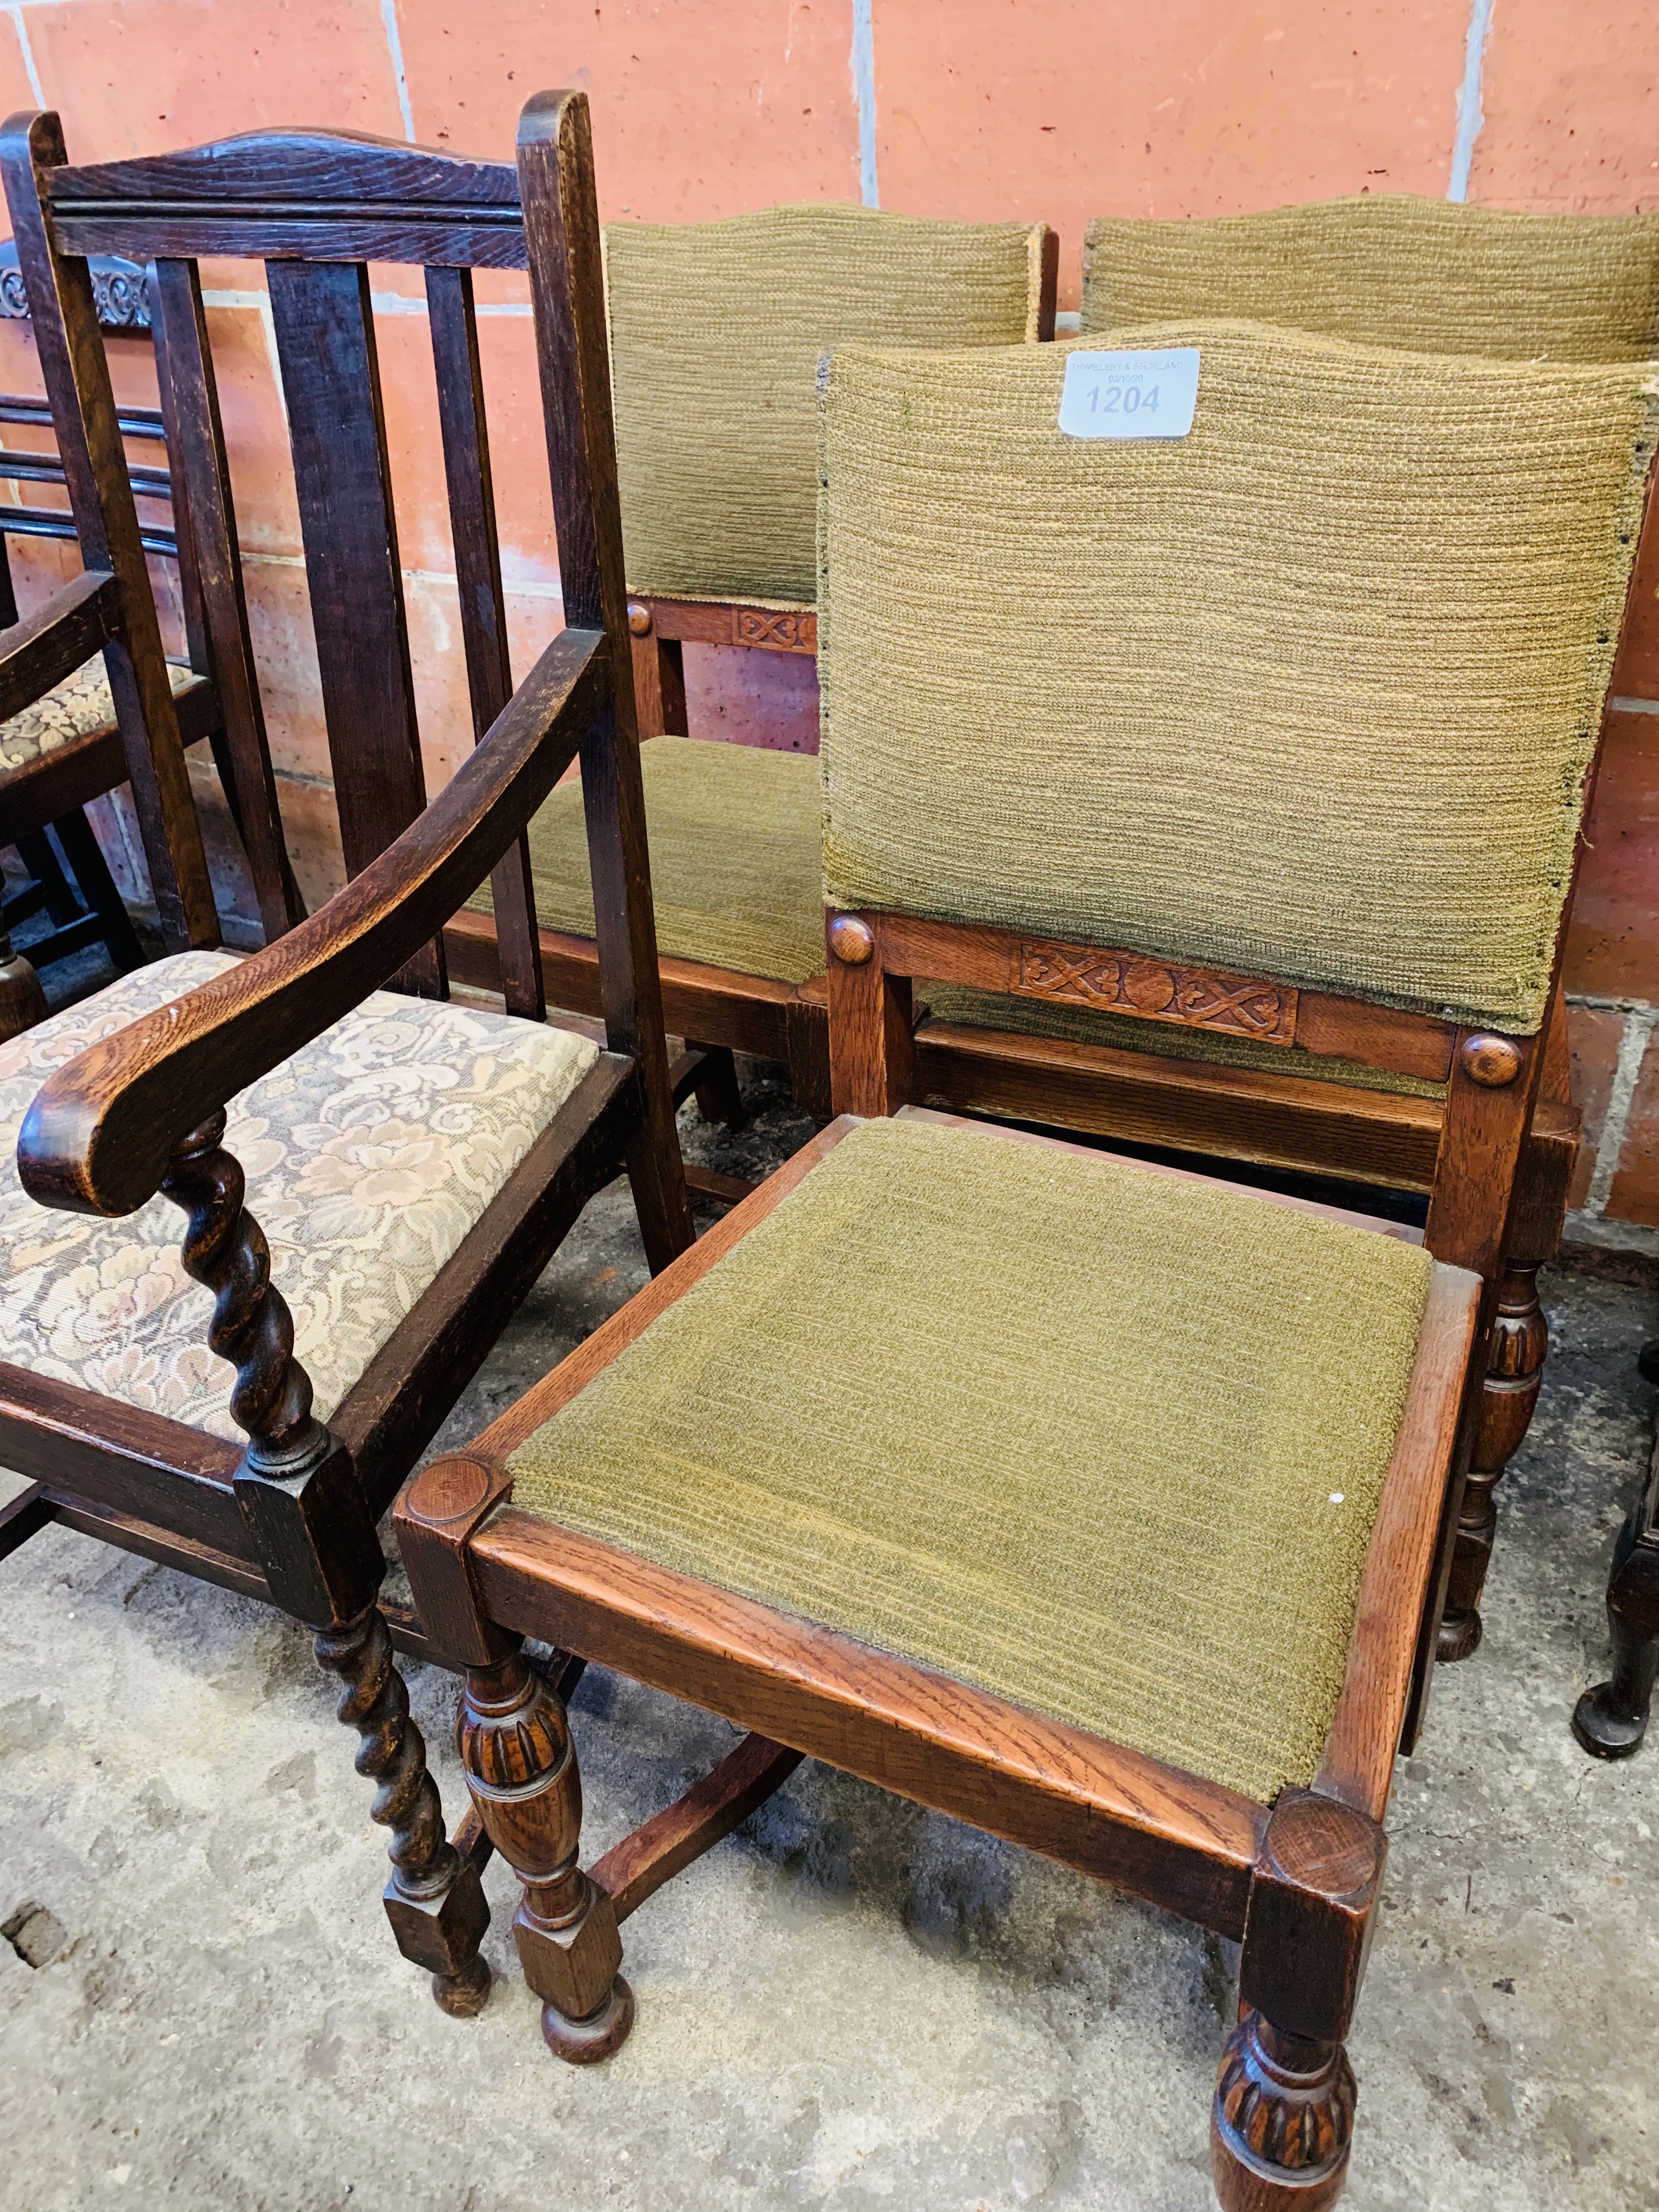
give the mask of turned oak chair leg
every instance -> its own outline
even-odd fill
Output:
[[[1581,1746],[1594,1756],[1613,1759],[1632,1755],[1644,1741],[1659,1659],[1659,1474],[1650,1474],[1639,1498],[1620,1531],[1607,1593],[1607,1608],[1613,1653],[1613,1676],[1583,1694],[1573,1714],[1573,1731]]]
[[[1479,1427],[1467,1480],[1438,1644],[1439,1659],[1455,1662],[1474,1655],[1483,1631],[1479,1607],[1496,1534],[1496,1487],[1528,1433],[1538,1399],[1548,1343],[1547,1322],[1538,1298],[1536,1281],[1540,1261],[1507,1260],[1492,1331]]]
[[[745,1115],[731,1048],[696,1043],[687,1039],[688,1048],[705,1055],[692,1092],[703,1121],[734,1130],[741,1126]]]
[[[1386,1848],[1382,1830],[1362,1812],[1316,1793],[1286,1789],[1274,1805],[1252,1879],[1240,1965],[1240,2015],[1224,2050],[1212,2112],[1212,2167],[1224,2212],[1322,2212],[1339,2197],[1346,2179],[1355,2106],[1355,2082],[1343,2047],[1364,1964]]]
[[[633,1994],[618,1971],[623,1955],[613,1899],[577,1865],[582,1808],[579,1770],[562,1701],[515,1649],[493,1664],[469,1668],[457,1726],[458,1743],[477,1814],[494,1847],[514,1869],[525,1887],[513,1929],[527,1984],[543,2001],[542,2031],[552,2052],[572,2064],[596,2063],[618,2050],[633,2026]]]
[[[378,1784],[371,1817],[391,1831],[392,1876],[383,1895],[388,1918],[402,1954],[432,1973],[434,2000],[450,2014],[475,2014],[487,2000],[491,1978],[478,1948],[489,1918],[477,1867],[447,1840],[440,1800],[376,1597],[386,1566],[349,1455],[312,1414],[312,1383],[293,1352],[293,1317],[272,1281],[264,1234],[245,1207],[243,1170],[222,1143],[227,1120],[222,1109],[175,1146],[161,1193],[188,1216],[181,1256],[186,1272],[216,1297],[209,1346],[237,1370],[229,1411],[249,1440],[234,1484],[236,1501],[274,1601],[311,1627],[318,1664],[343,1681],[337,1717],[360,1734],[356,1769]]]
[[[13,950],[9,933],[0,926],[0,1043],[6,1042],[47,1018],[46,1000],[37,972],[28,961]]]

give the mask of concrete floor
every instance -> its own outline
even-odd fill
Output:
[[[302,1632],[249,1604],[66,1533],[47,1532],[0,1569],[0,2051],[4,2212],[155,2205],[228,2212],[513,2212],[592,2208],[1121,2207],[1189,2212],[1208,2206],[1206,2116],[1234,1966],[1228,1947],[1054,1867],[810,1763],[745,1828],[645,1906],[624,1931],[638,2026],[609,2066],[577,2073],[548,2057],[507,1936],[513,1883],[498,1862],[489,1871],[496,1993],[476,2023],[447,2021],[395,1954],[380,1912],[380,1838]],[[1579,1275],[1548,1282],[1554,1351],[1537,1424],[1508,1481],[1484,1650],[1440,1678],[1423,1746],[1400,1780],[1383,1911],[1351,2050],[1360,2086],[1352,2207],[1618,2212],[1658,2207],[1659,1923],[1650,1909],[1659,1821],[1659,1747],[1621,1767],[1592,1765],[1571,1741],[1568,1711],[1604,1659],[1601,1590],[1613,1533],[1650,1446],[1653,1406],[1633,1362],[1655,1320],[1648,1292]],[[662,1696],[590,1673],[574,1700],[592,1856],[671,1799],[730,1747],[731,1730]],[[614,1189],[591,1209],[449,1427],[459,1442],[613,1310],[643,1278],[629,1200]],[[774,1100],[738,1140],[687,1124],[688,1146],[729,1170],[780,1158],[801,1129]],[[464,1794],[449,1741],[453,1683],[427,1669],[410,1686],[453,1818]]]

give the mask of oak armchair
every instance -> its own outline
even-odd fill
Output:
[[[828,1114],[822,935],[816,905],[817,830],[815,770],[805,757],[689,741],[682,641],[697,641],[810,659],[815,654],[815,374],[821,350],[842,339],[946,346],[1034,342],[1053,335],[1058,241],[1046,225],[940,222],[828,204],[793,205],[690,226],[613,223],[605,231],[607,295],[629,603],[641,735],[660,737],[643,755],[666,1014],[674,1030],[727,1055],[734,1048],[788,1062],[798,1097]],[[530,832],[544,963],[555,1000],[583,1012],[595,1008],[592,910],[581,868],[579,793],[556,793]],[[488,974],[477,923],[463,916],[450,936],[458,974]]]
[[[1577,825],[1653,444],[1656,386],[1645,372],[1425,361],[1255,325],[1189,322],[1123,333],[1125,348],[1199,350],[1197,417],[1183,440],[1085,442],[1056,428],[1069,349],[836,351],[823,397],[819,610],[833,1124],[462,1453],[423,1470],[398,1504],[400,1543],[422,1608],[468,1666],[457,1732],[477,1823],[525,1883],[514,1933],[550,2048],[579,2063],[614,2051],[633,2019],[617,1927],[810,1754],[1091,1873],[1241,1942],[1239,2020],[1224,2048],[1210,2124],[1214,2179],[1229,2212],[1313,2212],[1337,2197],[1346,2172],[1356,2087],[1343,2050],[1378,1903],[1394,1756],[1420,1725],[1541,1042]],[[1426,1236],[937,1111],[921,1104],[915,981],[939,975],[1018,998],[1110,969],[1153,1022],[1203,990],[1282,1038],[1306,1000],[1343,1036],[1397,1061],[1443,1035],[1450,1070],[1446,1130]],[[584,1871],[577,1758],[561,1700],[521,1658],[532,1635],[687,1698],[752,1732],[714,1775]],[[908,625],[903,580],[924,576],[938,620],[925,641]],[[1265,793],[1301,800],[1270,841],[1253,821]],[[1441,900],[1487,917],[1473,963]]]
[[[10,1273],[0,1312],[0,1461],[33,1483],[0,1516],[0,1557],[54,1520],[283,1607],[312,1628],[392,1838],[386,1910],[404,1954],[428,1969],[447,2010],[475,2011],[489,1988],[477,1945],[488,1917],[474,1867],[451,1847],[391,1645],[443,1657],[418,1618],[381,1613],[378,1518],[591,1194],[626,1169],[653,1268],[690,1245],[657,992],[610,424],[598,232],[585,99],[544,94],[524,110],[517,169],[330,134],[272,134],[91,170],[66,167],[54,116],[14,117],[0,146],[17,228],[57,275],[140,222],[155,246],[193,514],[204,519],[204,582],[228,709],[258,727],[258,693],[236,574],[196,253],[226,249],[266,259],[306,529],[308,573],[351,880],[322,910],[249,961],[196,952],[150,966],[0,1050],[0,1123],[18,1165],[0,1184],[0,1233]],[[422,792],[364,258],[427,265],[469,646],[488,629],[495,650],[470,655],[478,744],[430,805]],[[517,936],[506,921],[525,823],[579,755],[584,773],[607,1016],[602,1048],[584,1030],[449,1002],[438,945],[444,921],[493,869],[508,946],[535,944],[521,890]],[[526,240],[568,623],[515,690],[507,678],[471,289],[471,266],[525,262]],[[126,480],[107,476],[100,493],[118,509]],[[514,982],[535,1006],[533,956]]]

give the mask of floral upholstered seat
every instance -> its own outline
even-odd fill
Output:
[[[274,1281],[294,1313],[296,1353],[313,1381],[317,1414],[328,1419],[597,1059],[597,1047],[580,1036],[502,1015],[380,992],[230,1103],[226,1142],[246,1170],[248,1207],[270,1241]],[[235,965],[234,955],[192,951],[148,966],[0,1048],[0,1359],[240,1442],[228,1408],[234,1370],[206,1346],[214,1298],[185,1274],[179,1255],[185,1215],[159,1195],[129,1218],[106,1220],[46,1209],[23,1192],[15,1167],[18,1129],[46,1078],[89,1045]]]
[[[43,697],[0,725],[0,775],[32,765],[37,759],[114,723],[117,717],[102,655],[100,652]],[[175,698],[206,681],[187,664],[168,662],[169,678]]]

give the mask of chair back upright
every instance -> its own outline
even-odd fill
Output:
[[[1655,441],[1653,380],[1646,370],[1401,355],[1263,325],[1190,322],[1114,331],[1115,350],[1198,354],[1196,411],[1185,436],[1079,438],[1057,427],[1069,359],[1089,345],[948,354],[838,349],[823,397],[820,605],[825,890],[831,919],[831,1047],[838,1106],[890,1109],[866,1066],[903,1061],[909,1009],[883,1006],[867,972],[929,977],[1249,1036],[1279,1046],[1293,1076],[1298,1045],[1449,1084],[1427,1239],[1438,1257],[1495,1273],[1538,1077],[1582,821]],[[837,1049],[837,996],[885,1024],[884,1048]],[[921,592],[934,615],[924,641],[902,611]],[[865,932],[880,957],[848,963]]]
[[[842,341],[949,347],[1008,344],[1053,337],[1057,258],[1054,235],[1045,224],[961,222],[914,217],[838,204],[799,204],[694,225],[613,222],[605,228],[606,283],[629,586],[641,596],[811,606],[815,591],[816,371],[821,353]]]
[[[1659,214],[1599,216],[1519,212],[1403,194],[1355,194],[1319,203],[1194,221],[1097,218],[1085,230],[1080,330],[1088,334],[1172,317],[1258,318],[1352,341],[1424,352],[1584,363],[1659,358]],[[1613,696],[1659,697],[1659,530],[1650,525],[1638,548],[1631,611],[1611,689]]]
[[[434,354],[449,516],[475,742],[483,738],[514,692],[473,290],[475,268],[530,271],[567,622],[627,639],[599,242],[587,150],[585,235],[565,236],[554,167],[566,155],[537,141],[534,112],[527,110],[516,167],[342,132],[258,132],[161,155],[71,167],[54,118],[13,118],[0,158],[32,293],[84,288],[87,255],[143,251],[154,259],[155,314],[167,362],[172,447],[186,488],[216,677],[232,739],[268,753],[198,260],[204,253],[264,261],[289,438],[317,659],[345,869],[355,878],[422,814],[427,802],[369,276],[369,261],[422,270]],[[618,667],[614,711],[586,782],[602,960],[614,1049],[650,1051],[657,988],[641,830],[634,830],[637,768],[631,675]],[[510,1011],[539,1019],[545,1007],[526,855],[520,837],[492,876],[505,994]],[[108,381],[96,333],[70,356],[82,416],[98,417]],[[397,986],[431,996],[447,990],[443,945],[437,938],[399,972]],[[539,209],[521,204],[520,171],[547,173]],[[104,491],[125,526],[132,503],[124,484]],[[588,147],[584,103],[575,135]]]
[[[1162,319],[1256,318],[1365,343],[1418,351],[1585,363],[1650,359],[1659,351],[1659,216],[1583,216],[1514,212],[1405,194],[1358,195],[1232,216],[1192,221],[1098,218],[1086,227],[1080,329],[1087,334]]]

